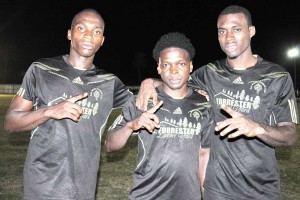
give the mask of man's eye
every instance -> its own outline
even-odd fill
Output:
[[[179,63],[178,66],[180,67],[184,67],[185,65],[185,63]]]
[[[235,28],[234,31],[236,32],[240,32],[241,30],[241,28]]]
[[[218,33],[220,35],[225,35],[227,33],[223,30],[219,30]]]
[[[165,63],[163,65],[164,68],[168,68],[169,66],[169,64]]]
[[[79,31],[83,31],[84,29],[84,28],[79,26],[78,29]]]
[[[96,36],[97,35],[101,35],[101,31],[95,31]]]

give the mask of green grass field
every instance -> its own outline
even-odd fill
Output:
[[[11,100],[12,96],[10,95],[0,95],[0,200],[19,200],[22,196],[22,172],[30,135],[29,132],[9,134],[4,131],[3,126],[4,115]],[[122,200],[126,199],[131,186],[131,179],[133,171],[135,167],[137,150],[136,152],[136,138],[129,141],[129,142],[123,150],[110,154],[106,153],[102,147],[100,171],[98,177],[98,187],[96,199],[99,200]],[[280,168],[281,177],[282,195],[282,200],[295,200],[300,199],[300,140],[298,140],[296,146],[289,148],[279,148],[275,150]],[[111,124],[114,118],[119,112],[118,109],[111,114],[108,124]],[[300,132],[300,126],[297,127],[298,136]],[[105,137],[105,133],[102,138],[104,141]]]

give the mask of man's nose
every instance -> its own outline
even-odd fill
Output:
[[[178,73],[178,66],[176,65],[172,65],[170,69],[170,72],[173,74]]]

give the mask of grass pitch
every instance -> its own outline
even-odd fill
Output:
[[[0,200],[18,200],[22,199],[22,172],[30,135],[30,133],[26,132],[9,134],[4,131],[3,126],[4,115],[13,96],[11,95],[0,95]],[[131,186],[132,176],[136,163],[137,151],[137,138],[130,139],[125,148],[120,151],[111,154],[106,153],[103,147],[103,142],[107,133],[103,134],[102,141],[101,163],[98,178],[98,183],[96,199],[99,200],[124,200],[126,199]],[[300,138],[295,146],[288,148],[276,148],[276,154],[280,169],[281,177],[282,200],[295,200],[300,199]],[[116,110],[111,113],[107,126],[109,126],[118,114],[119,114],[120,110]],[[298,124],[297,128],[298,138],[300,131],[300,127]],[[299,101],[298,103],[298,108],[300,108]]]

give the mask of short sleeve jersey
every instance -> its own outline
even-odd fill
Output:
[[[56,58],[42,59],[33,63],[27,71],[20,89],[17,94],[27,100],[32,101],[35,109],[54,105],[71,97],[84,93],[88,93],[88,97],[78,101],[76,103],[83,108],[83,113],[78,122],[67,119],[58,120],[50,119],[33,130],[32,133],[24,168],[24,199],[71,199],[94,199],[96,187],[98,168],[100,159],[101,137],[107,119],[112,109],[123,105],[132,95],[118,78],[112,74],[106,73],[101,70],[97,70],[94,66],[87,70],[79,70],[72,67],[66,61],[65,56],[55,57]]]
[[[163,105],[156,113],[160,120],[160,128],[151,133],[144,130],[138,131],[138,156],[137,165],[133,177],[133,186],[128,199],[135,199],[148,200],[152,199],[177,200],[201,199],[199,178],[198,174],[199,148],[210,148],[210,135],[214,130],[212,111],[210,103],[206,101],[205,97],[195,92],[193,92],[184,99],[173,99],[158,88],[157,91],[159,100],[163,100]],[[123,108],[122,115],[115,120],[114,128],[120,127],[142,113],[136,107],[133,101]],[[149,108],[153,106],[149,104]]]
[[[242,70],[236,70],[227,65],[226,60],[222,60],[211,63],[196,70],[192,75],[189,85],[195,88],[202,89],[208,92],[217,122],[225,120],[228,116],[221,111],[220,105],[225,104],[256,122],[274,127],[278,122],[291,122],[298,123],[298,113],[295,95],[291,78],[288,72],[282,67],[258,57],[258,61],[255,66]],[[208,164],[204,188],[215,194],[232,199],[270,199],[274,200],[280,198],[280,178],[274,149],[256,138],[247,138],[242,136],[235,139],[229,139],[226,137],[221,137],[217,134],[213,134],[211,145],[211,149],[210,160]]]

